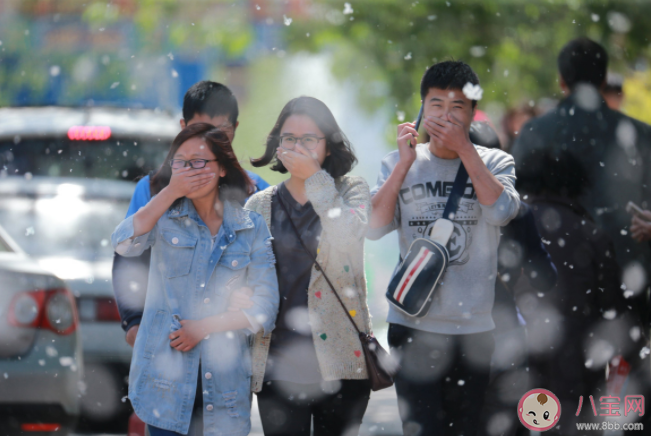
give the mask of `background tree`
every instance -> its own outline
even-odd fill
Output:
[[[650,52],[647,28],[651,6],[648,2],[612,0],[600,1],[576,0],[563,1],[447,0],[376,0],[349,2],[315,1],[312,16],[289,27],[287,41],[292,50],[329,51],[334,55],[334,71],[338,77],[353,80],[359,84],[359,94],[368,107],[373,107],[387,94],[396,103],[399,113],[407,109],[410,114],[417,111],[420,99],[418,92],[420,79],[425,68],[438,61],[449,59],[465,60],[478,72],[484,91],[482,107],[496,110],[547,97],[561,98],[557,80],[556,55],[565,43],[574,37],[587,36],[605,45],[611,57],[611,69],[622,72],[631,69],[646,69]]]

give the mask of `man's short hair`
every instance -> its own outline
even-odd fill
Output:
[[[566,44],[558,55],[558,66],[559,72],[565,83],[572,90],[579,83],[588,83],[600,89],[606,77],[608,62],[608,55],[604,47],[596,42],[584,37],[573,40]]]
[[[187,124],[196,114],[206,115],[211,118],[222,115],[228,116],[231,123],[236,125],[239,114],[238,104],[235,97],[229,88],[222,84],[210,81],[199,81],[189,88],[184,97],[182,110],[184,119]]]
[[[431,88],[444,89],[455,89],[462,90],[464,86],[468,83],[475,85],[479,85],[479,79],[477,75],[468,64],[460,61],[444,61],[433,65],[427,69],[422,78],[420,87],[421,99],[424,99]],[[472,100],[472,107],[474,108],[477,102],[476,100]]]

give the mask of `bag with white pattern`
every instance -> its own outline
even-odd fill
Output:
[[[422,317],[426,315],[432,303],[435,291],[448,266],[450,256],[446,246],[454,229],[453,220],[468,179],[468,174],[462,162],[458,171],[442,217],[436,220],[428,238],[419,238],[412,243],[405,257],[391,281],[386,292],[386,296],[390,303],[405,314],[415,317]]]

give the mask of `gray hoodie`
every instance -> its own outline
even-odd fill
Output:
[[[425,331],[443,334],[472,334],[491,330],[495,327],[491,314],[494,301],[494,291],[497,272],[497,253],[500,236],[500,226],[504,226],[517,215],[520,202],[519,196],[514,187],[515,181],[514,159],[502,150],[475,146],[482,160],[505,188],[496,202],[489,206],[480,204],[469,178],[454,221],[454,232],[448,244],[450,262],[441,283],[435,292],[433,302],[427,315],[421,318],[408,316],[390,305],[387,321]],[[401,256],[405,256],[412,242],[418,238],[427,237],[435,221],[441,217],[461,161],[457,158],[449,160],[437,158],[430,152],[428,144],[417,144],[417,156],[401,187],[393,221],[382,228],[370,229],[367,234],[368,239],[376,240],[397,229]],[[383,159],[377,183],[370,194],[375,195],[399,161],[399,153],[396,149]]]

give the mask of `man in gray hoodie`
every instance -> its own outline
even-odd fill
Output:
[[[390,350],[401,360],[401,370],[395,378],[404,435],[475,435],[489,377],[489,367],[494,347],[492,310],[497,269],[497,252],[500,236],[500,228],[516,216],[521,201],[515,189],[514,160],[503,151],[473,145],[469,138],[469,129],[481,91],[477,74],[464,62],[447,61],[433,65],[424,73],[420,91],[424,109],[423,125],[431,139],[429,143],[418,144],[418,134],[413,123],[399,124],[397,136],[398,149],[384,158],[376,187],[372,191],[372,213],[368,238],[377,239],[394,230],[398,230],[401,258],[406,255],[410,245],[417,238],[427,238],[435,221],[441,217],[461,161],[470,176],[453,222],[454,231],[447,245],[451,262],[433,296],[433,302],[427,314],[419,318],[409,316],[390,305],[388,317]]]

